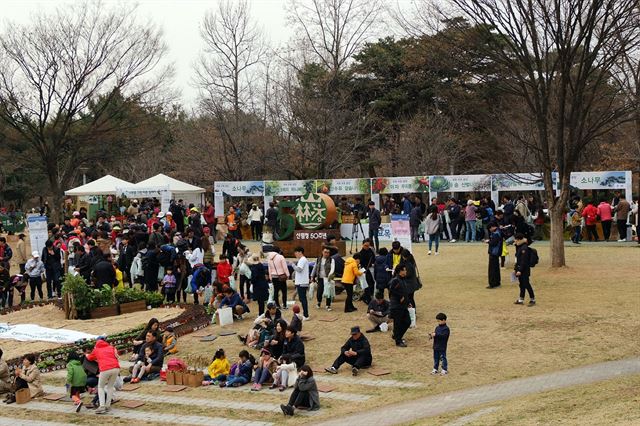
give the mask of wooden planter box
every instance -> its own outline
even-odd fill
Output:
[[[108,317],[113,316],[117,316],[119,313],[118,304],[113,305],[104,307],[100,307],[96,308],[91,311],[90,316],[92,319],[96,319]]]
[[[144,300],[140,300],[138,301],[123,303],[119,305],[120,309],[120,314],[125,314],[134,312],[143,311],[147,309],[146,301]]]

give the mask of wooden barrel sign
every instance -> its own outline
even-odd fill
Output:
[[[294,202],[296,205],[294,211],[297,223],[304,229],[308,229],[312,230],[326,228],[330,226],[337,218],[337,210],[334,201],[329,195],[321,193],[307,193]]]

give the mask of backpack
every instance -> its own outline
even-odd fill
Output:
[[[341,278],[344,272],[345,263],[343,258],[338,254],[336,254],[332,256],[335,264],[334,271],[334,276],[338,278]]]
[[[529,267],[533,268],[534,267],[539,263],[539,258],[537,250],[529,247]]]

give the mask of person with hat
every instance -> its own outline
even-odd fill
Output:
[[[44,299],[43,295],[42,284],[42,276],[45,272],[45,268],[44,263],[40,260],[40,256],[37,251],[33,251],[31,259],[28,260],[25,265],[25,271],[29,278],[30,293],[31,301],[35,300],[35,293],[37,289],[40,300]]]
[[[370,344],[367,338],[362,334],[359,326],[355,326],[351,328],[351,336],[341,348],[340,350],[340,354],[331,367],[324,370],[332,374],[337,374],[338,370],[342,364],[347,363],[352,366],[352,372],[353,376],[357,376],[359,372],[359,369],[371,366],[372,362],[372,356]]]
[[[12,248],[8,245],[5,237],[0,237],[0,263],[4,265],[7,270],[11,269],[10,268],[10,261],[13,256]]]
[[[202,238],[203,234],[203,219],[200,213],[199,209],[194,206],[190,208],[190,214],[188,220],[189,229],[194,231],[194,235],[198,238]]]
[[[25,274],[25,265],[28,259],[27,255],[25,239],[25,233],[18,233],[18,240],[16,246],[14,261],[18,264],[21,276]]]
[[[98,389],[99,405],[95,412],[97,414],[103,414],[109,411],[115,389],[115,384],[120,371],[120,366],[117,354],[117,349],[109,344],[104,336],[100,336],[97,340],[94,348],[91,353],[86,355],[87,361],[97,361],[99,369]]]
[[[499,288],[501,284],[500,265],[500,257],[502,253],[503,245],[503,238],[498,226],[497,222],[494,221],[488,224],[489,238],[484,241],[488,244],[489,263],[488,268],[488,284],[487,289]]]
[[[262,228],[263,214],[262,210],[258,209],[258,205],[254,203],[249,211],[248,210],[247,220],[250,224],[253,238],[256,241],[261,241],[262,237]]]

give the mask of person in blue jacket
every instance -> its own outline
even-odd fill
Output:
[[[225,297],[221,300],[220,307],[221,308],[229,306],[228,307],[232,308],[236,319],[241,319],[243,314],[250,312],[249,308],[238,293],[234,291],[231,287],[227,287],[224,291]]]

